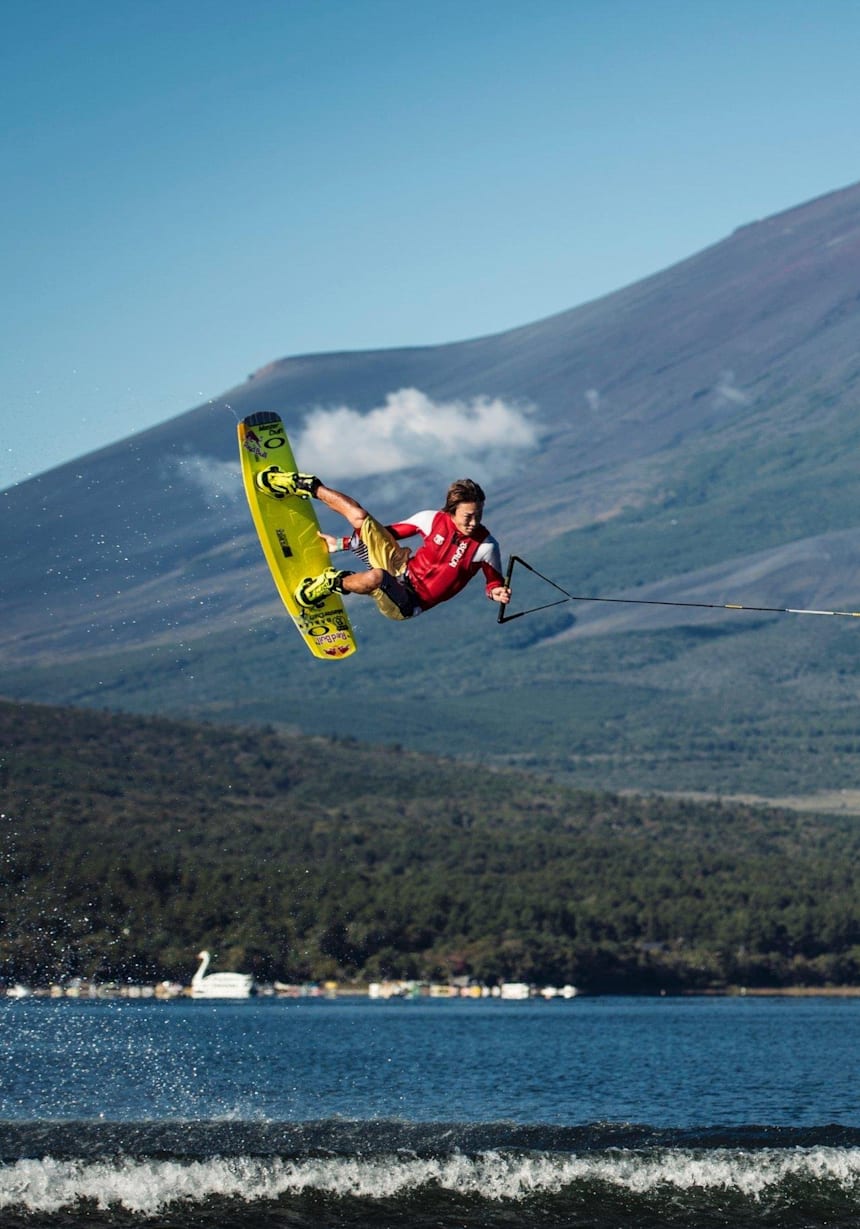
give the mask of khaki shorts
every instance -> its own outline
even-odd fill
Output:
[[[396,579],[402,579],[412,552],[407,548],[401,547],[387,528],[368,515],[362,525],[360,536],[362,543],[366,549],[368,562],[371,567],[383,569]],[[380,587],[371,594],[381,613],[390,619],[401,621],[410,616],[405,615],[394,601]]]

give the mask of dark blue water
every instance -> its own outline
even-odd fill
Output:
[[[255,1000],[239,1003],[30,1000],[0,1003],[3,1063],[0,1093],[0,1225],[20,1225],[428,1225],[439,1226],[860,1225],[860,1001],[849,999],[579,999],[568,1002]]]

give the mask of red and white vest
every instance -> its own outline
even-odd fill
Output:
[[[505,582],[501,572],[501,557],[499,544],[482,525],[474,536],[466,537],[458,531],[452,519],[446,512],[429,510],[414,514],[407,521],[388,526],[395,538],[400,539],[420,533],[425,540],[409,560],[407,575],[423,609],[431,608],[458,594],[479,570],[484,572],[487,594]]]

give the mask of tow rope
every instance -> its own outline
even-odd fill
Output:
[[[636,599],[572,594],[544,575],[519,556],[513,555],[509,558],[505,581],[506,587],[510,588],[514,565],[518,563],[566,596],[551,602],[507,615],[505,606],[500,606],[498,623],[509,622],[525,615],[570,601],[692,608],[785,614],[856,618],[860,618],[860,611],[806,609],[724,603],[692,602],[649,599]]]

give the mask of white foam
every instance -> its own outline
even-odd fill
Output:
[[[581,1155],[519,1155],[490,1151],[474,1157],[455,1155],[439,1159],[414,1157],[269,1159],[239,1157],[187,1162],[122,1159],[97,1161],[23,1160],[0,1169],[0,1209],[18,1207],[31,1212],[51,1213],[87,1200],[104,1210],[114,1205],[143,1216],[154,1216],[170,1203],[196,1203],[213,1196],[254,1202],[312,1191],[343,1197],[385,1199],[431,1187],[496,1201],[520,1201],[534,1194],[553,1194],[576,1184],[601,1183],[642,1195],[668,1189],[685,1192],[722,1190],[755,1200],[790,1179],[831,1183],[844,1191],[860,1190],[860,1149],[819,1147],[750,1152],[738,1150],[671,1150],[643,1153],[621,1150]]]

